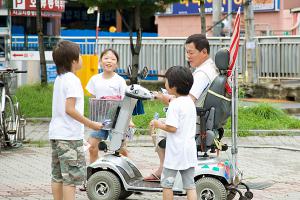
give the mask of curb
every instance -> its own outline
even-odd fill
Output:
[[[27,122],[50,122],[51,120],[51,118],[45,117],[36,118],[32,117],[34,118],[25,118]]]

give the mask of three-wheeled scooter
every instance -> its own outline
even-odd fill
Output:
[[[221,49],[216,53],[215,62],[220,71],[220,75],[216,77],[208,90],[204,103],[202,107],[197,108],[197,113],[200,119],[200,133],[196,135],[198,155],[198,164],[195,170],[195,180],[198,199],[217,200],[230,200],[234,198],[238,192],[240,200],[252,199],[253,195],[248,186],[241,181],[242,179],[240,172],[237,167],[237,101],[237,82],[234,83],[232,98],[226,96],[225,86],[227,79],[227,71],[229,63],[229,52],[225,49]],[[145,182],[140,171],[133,161],[128,158],[121,155],[119,151],[133,111],[138,99],[144,100],[153,99],[152,92],[141,86],[135,84],[127,87],[125,98],[121,102],[93,99],[90,103],[90,108],[91,118],[102,122],[106,116],[110,116],[111,123],[106,127],[111,133],[111,140],[109,146],[104,142],[100,142],[99,146],[99,150],[109,150],[109,152],[87,167],[87,194],[90,200],[110,200],[125,199],[130,196],[133,192],[163,192],[159,182]],[[223,126],[230,115],[232,116],[232,138],[231,159],[225,159],[220,157],[218,152],[227,150],[228,146],[220,142],[224,132]],[[180,174],[178,173],[173,189],[175,195],[185,195],[186,191],[182,188],[182,184]],[[242,185],[247,189],[244,194],[239,190],[238,185]],[[98,117],[104,113],[105,116]]]

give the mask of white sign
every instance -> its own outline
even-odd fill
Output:
[[[40,58],[39,51],[11,51],[11,60],[17,60],[21,61],[26,60],[40,60]],[[46,61],[51,61],[53,60],[52,55],[52,51],[45,51],[45,55]]]
[[[25,9],[25,0],[13,0],[13,8],[16,9]]]
[[[254,41],[250,41],[246,43],[246,49],[255,49],[255,42]]]

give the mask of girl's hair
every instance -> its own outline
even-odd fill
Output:
[[[101,60],[103,56],[109,52],[111,52],[116,56],[117,60],[118,63],[119,61],[119,55],[118,54],[114,49],[108,48],[109,49],[105,49],[104,52],[103,50],[100,56],[100,58]]]
[[[79,45],[73,42],[64,40],[60,40],[56,45],[53,50],[52,54],[53,60],[55,64],[57,67],[57,74],[59,75],[71,71],[72,63],[74,61],[78,62],[80,54],[80,49]]]

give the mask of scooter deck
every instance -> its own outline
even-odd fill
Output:
[[[155,192],[162,192],[163,190],[163,189],[160,184],[160,182],[152,182],[141,180],[134,180],[128,183],[131,186],[126,190],[131,191],[138,191]],[[176,190],[175,188],[174,193],[178,195],[183,194],[181,190]]]
[[[128,185],[130,185],[130,188],[128,188],[129,190],[133,189],[134,191],[138,190],[143,191],[149,191],[158,192],[162,191],[162,186],[161,188],[160,182],[150,182],[142,180],[133,180],[129,182]]]

